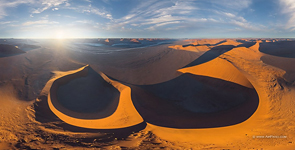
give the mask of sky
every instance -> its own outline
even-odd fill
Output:
[[[295,0],[0,0],[0,38],[123,38],[221,38],[294,38],[295,32]]]

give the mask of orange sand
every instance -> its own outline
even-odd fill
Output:
[[[92,149],[125,149],[237,149],[295,149],[295,113],[294,62],[295,56],[291,48],[295,44],[293,40],[272,39],[193,39],[177,42],[185,45],[175,44],[163,45],[104,54],[79,53],[70,49],[65,43],[53,41],[40,42],[40,48],[15,55],[0,57],[0,81],[0,117],[0,149]],[[75,112],[66,108],[61,104],[57,95],[59,88],[76,79],[87,77],[91,68],[104,80],[100,88],[115,88],[119,93],[118,100],[113,99],[105,109],[94,113]],[[197,114],[187,108],[179,97],[185,99],[185,95],[177,95],[178,91],[185,93],[181,78],[185,81],[193,81],[198,80],[213,89],[217,87],[221,89],[218,93],[222,95],[217,101],[227,102],[227,93],[237,90],[232,95],[241,95],[248,90],[256,93],[256,99],[251,99],[251,94],[245,97],[246,101],[236,106],[214,113]],[[191,92],[192,97],[202,96],[210,99],[215,93],[204,92],[193,85],[197,93]],[[174,93],[163,95],[163,91],[172,86]],[[226,124],[232,120],[234,115],[239,122]],[[239,118],[246,112],[250,115],[243,119]],[[219,123],[226,123],[220,126],[213,126]],[[77,85],[71,88],[82,88]],[[215,122],[209,119],[216,117]],[[226,119],[221,119],[222,114]],[[147,89],[153,87],[158,89]],[[248,112],[251,108],[252,114]],[[93,118],[96,114],[98,118]],[[108,38],[105,42],[109,42]]]

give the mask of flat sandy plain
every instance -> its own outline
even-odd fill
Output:
[[[64,40],[0,39],[0,149],[288,149],[295,149],[295,51],[295,41],[291,39],[187,39],[183,40],[167,39],[78,39]]]

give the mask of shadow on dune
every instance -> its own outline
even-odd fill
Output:
[[[34,102],[35,117],[36,121],[46,124],[46,128],[61,128],[66,131],[77,132],[98,133],[102,134],[104,136],[99,138],[98,142],[105,142],[112,141],[116,138],[126,138],[131,134],[135,132],[138,132],[142,130],[146,127],[146,123],[144,122],[141,123],[136,125],[124,128],[116,129],[90,129],[74,126],[66,123],[59,119],[50,109],[47,102],[47,96],[42,96],[38,97],[39,101],[35,103]],[[90,137],[89,139],[87,138],[79,139],[82,140],[92,140],[89,142],[92,142],[95,137]]]
[[[103,118],[109,116],[114,113],[117,107],[112,107],[118,105],[120,93],[117,89],[103,79],[100,74],[96,72],[90,67],[89,67],[87,76],[76,78],[66,82],[57,80],[57,84],[53,84],[53,86],[57,86],[53,92],[57,93],[52,95],[57,95],[57,101],[53,101],[53,104],[58,108],[60,105],[67,109],[58,109],[63,111],[63,113],[67,115],[75,118],[86,119],[94,119]],[[62,78],[68,78],[67,76]]]
[[[0,58],[3,57],[8,57],[16,55],[20,55],[21,54],[26,53],[26,52],[12,45],[4,44],[0,44]]]
[[[229,51],[234,48],[236,47],[232,45],[220,45],[222,46],[218,46],[214,47],[210,50],[206,52],[198,58],[189,64],[181,68],[191,67],[192,66],[199,65],[203,63],[207,62],[214,59],[215,58],[216,58],[224,53]]]
[[[295,41],[279,41],[275,42],[268,42],[260,43],[259,51],[266,54],[282,57],[295,58]]]
[[[211,45],[213,44],[207,44],[195,45],[191,44],[187,45],[183,45],[183,47],[192,46],[199,46],[203,45],[210,46],[216,46],[216,47],[211,48],[210,50],[206,52],[201,56],[189,64],[181,68],[191,67],[192,66],[199,65],[203,63],[207,62],[216,58],[224,53],[229,51],[233,49],[233,48],[240,47],[244,47],[248,48],[256,44],[256,42],[242,42],[244,43],[237,46],[231,45],[223,45],[217,46],[215,45],[217,45],[221,44],[225,42],[227,41],[222,41],[218,43]]]
[[[46,126],[46,128],[58,129],[62,129],[66,131],[88,133],[95,134],[90,137],[84,137],[79,140],[83,141],[92,142],[95,137],[98,142],[105,142],[112,141],[116,138],[126,138],[132,133],[141,131],[146,127],[146,123],[142,122],[138,124],[127,127],[111,129],[91,129],[77,126],[66,123],[63,121],[53,113],[49,106],[48,100],[49,96],[53,105],[60,111],[64,114],[75,118],[86,119],[84,120],[93,119],[98,119],[107,117],[114,113],[117,107],[119,100],[119,91],[109,83],[104,80],[104,78],[90,67],[88,67],[81,71],[59,78],[53,82],[49,95],[45,94],[38,97],[38,101],[34,104],[35,116],[35,120],[41,123]]]
[[[225,42],[227,41],[225,40],[219,42],[218,43],[212,44],[198,44],[196,45],[192,44],[182,45],[183,47],[194,46],[216,46]]]
[[[132,92],[131,96],[135,106],[146,122],[159,126],[175,128],[208,128],[228,126],[240,123],[248,119],[257,109],[259,101],[258,96],[255,90],[242,86],[238,84],[215,78],[204,76],[200,76],[186,73],[170,81],[152,85],[130,85]]]
[[[242,42],[244,43],[237,46],[238,47],[244,47],[248,48],[256,44],[256,42]]]

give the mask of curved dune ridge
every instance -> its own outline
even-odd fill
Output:
[[[103,77],[99,74],[95,72],[92,68],[88,67],[88,72],[86,76],[81,77],[73,79],[65,84],[59,86],[57,90],[57,99],[60,104],[71,111],[65,112],[67,115],[76,117],[81,118],[86,118],[91,119],[106,117],[112,114],[115,110],[118,104],[120,92],[112,85],[105,81]],[[83,114],[83,116],[79,116],[78,114]],[[77,113],[77,115],[73,114]]]
[[[132,91],[132,99],[134,100],[135,106],[146,122],[158,126],[174,128],[209,128],[227,126],[240,123],[248,119],[256,110],[258,106],[259,100],[257,93],[251,84],[243,74],[228,62],[219,58],[218,58],[203,64],[192,67],[181,69],[178,71],[185,73],[180,76],[172,80],[162,83],[151,85],[145,85],[137,86],[131,85]]]
[[[231,82],[250,88],[253,88],[252,84],[251,84],[245,76],[236,68],[230,63],[223,59],[217,57],[217,58],[214,59],[208,62],[198,65],[190,67],[180,69],[177,71],[184,73],[189,73],[197,75],[206,76],[210,77],[217,78]]]
[[[191,44],[198,45],[208,44],[213,45],[218,45],[218,44],[223,42],[226,40],[222,39],[190,39],[188,40],[183,40],[186,42],[190,42]]]
[[[224,60],[218,58],[204,64],[179,70],[185,74],[169,81],[153,85],[143,85],[139,86],[133,85],[129,85],[131,88],[108,78],[102,73],[98,74],[88,66],[54,80],[49,92],[48,101],[49,106],[54,114],[67,123],[79,127],[95,129],[111,129],[129,127],[140,123],[144,120],[148,123],[164,127],[181,128],[207,128],[227,126],[242,122],[249,118],[255,111],[258,105],[258,97],[256,91],[248,80],[235,68],[231,64]],[[71,91],[81,94],[79,90],[95,88],[94,86],[99,86],[101,83],[102,96],[109,99],[108,105],[104,104],[98,105],[104,101],[99,99],[100,96],[88,102],[87,98],[93,98],[91,94],[87,93],[82,93],[81,97],[74,94]],[[87,83],[87,78],[92,82],[102,82],[93,86]],[[211,74],[209,70],[204,68],[210,68],[210,66],[216,66],[210,69],[217,70]],[[62,92],[72,93],[73,95],[64,97]],[[110,86],[116,88],[106,92],[104,88],[111,88]],[[120,98],[116,97],[116,89],[120,92]],[[86,82],[84,87],[79,81]],[[75,105],[80,106],[78,109],[70,105]],[[87,110],[81,110],[81,108],[87,108]],[[81,85],[77,89],[77,84]],[[203,74],[200,70],[204,70]]]
[[[201,51],[206,51],[210,50],[210,47],[206,45],[195,45],[192,44],[184,46],[182,45],[176,45],[170,46],[168,47],[174,49],[179,50],[183,50],[196,52]]]
[[[102,106],[97,105],[98,109],[93,115],[89,112],[81,112],[71,110],[63,106],[58,99],[58,89],[60,93],[65,89],[59,89],[59,87],[64,88],[62,86],[77,79],[85,77],[90,72],[94,73],[88,65],[77,70],[69,72],[58,78],[54,78],[51,85],[48,96],[48,103],[49,107],[54,114],[62,120],[68,124],[80,127],[92,129],[115,129],[128,127],[136,125],[141,123],[144,121],[141,117],[137,112],[133,106],[131,99],[131,89],[128,87],[118,82],[111,80],[107,76],[100,72],[100,75],[104,80],[105,87],[110,88],[112,85],[116,90],[120,92],[118,101],[113,100],[106,109],[98,108]],[[74,103],[76,98],[71,97],[62,97],[65,98],[73,98]],[[117,96],[113,96],[110,100],[114,99]],[[93,106],[93,101],[88,104]],[[114,89],[111,93],[114,94]],[[109,83],[111,85],[105,85]],[[72,90],[71,88],[67,90]],[[106,93],[99,93],[102,94]],[[103,109],[100,111],[98,110]]]
[[[242,44],[244,43],[238,42],[235,40],[228,39],[223,42],[219,44],[218,45],[218,46],[225,45],[230,45],[237,46]]]
[[[235,45],[242,44],[229,40],[216,42],[216,47],[205,53],[184,68],[176,70],[183,74],[168,81],[156,84],[148,85],[137,85],[126,83],[126,85],[110,79],[101,72],[98,73],[88,66],[86,66],[75,71],[71,71],[55,79],[52,84],[48,97],[48,104],[53,113],[62,120],[69,124],[80,127],[94,129],[115,129],[133,126],[144,121],[158,126],[176,128],[210,128],[227,126],[240,123],[248,119],[256,110],[258,106],[259,100],[257,93],[247,78],[234,66],[229,62],[218,57],[220,55],[234,47],[234,45],[222,45],[222,43],[236,43]]]

